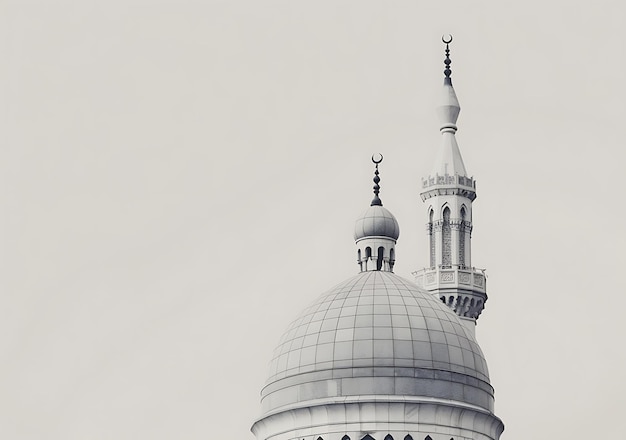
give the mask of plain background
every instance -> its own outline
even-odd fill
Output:
[[[435,110],[443,76],[442,34],[452,33],[453,80],[462,108],[457,136],[468,172],[478,180],[478,198],[474,204],[473,263],[487,269],[489,301],[476,329],[496,391],[496,413],[507,425],[502,439],[621,438],[625,391],[625,309],[624,141],[626,8],[621,1],[272,1],[109,0],[105,1],[5,1],[0,4],[1,65],[0,72],[0,438],[18,440],[253,438],[248,429],[259,413],[259,394],[275,344],[291,320],[321,293],[356,272],[353,222],[371,201],[372,153],[383,152],[381,199],[401,223],[396,273],[407,278],[427,261],[425,208],[419,198],[421,180],[431,169],[440,140]]]

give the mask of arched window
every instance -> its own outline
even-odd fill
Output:
[[[388,270],[393,271],[393,267],[395,263],[395,249],[391,247],[390,252],[389,263],[390,269]]]
[[[430,268],[434,268],[436,264],[436,253],[435,234],[433,228],[434,211],[431,208],[429,215],[429,221],[428,228],[430,244]]]
[[[368,434],[366,435],[361,439],[364,440],[374,440],[373,437],[372,437]]]
[[[364,265],[361,269],[367,271],[368,269],[368,265],[369,261],[371,258],[371,249],[369,246],[365,248],[365,258]]]
[[[383,266],[384,250],[386,250],[382,246],[378,248],[377,255],[377,269],[375,269],[379,271],[381,270]]]
[[[357,256],[357,261],[360,268],[360,271],[363,271],[363,265],[361,255],[361,251],[362,250],[358,249]]]
[[[443,213],[442,236],[442,267],[451,267],[451,252],[452,248],[451,239],[450,211],[449,207],[445,207]]]
[[[348,435],[344,435],[342,438],[342,440],[350,440],[350,437]]]
[[[432,438],[428,435],[427,435],[424,440],[432,440]]]
[[[393,437],[389,434],[383,439],[386,440],[393,440]]]
[[[409,434],[407,434],[404,439],[405,440],[413,440],[412,436]]]
[[[464,268],[465,264],[465,247],[466,233],[465,226],[466,212],[465,207],[462,207],[460,213],[461,219],[459,229],[459,247],[458,245],[459,253],[459,265]]]

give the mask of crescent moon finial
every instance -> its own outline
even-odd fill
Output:
[[[453,39],[451,34],[448,34],[448,38],[447,41],[444,34],[442,37],[442,42],[446,44],[445,53],[446,57],[444,61],[445,67],[444,73],[445,75],[444,84],[450,85],[452,84],[451,79],[451,74],[452,72],[450,67],[451,63],[450,54],[449,44]]]
[[[382,206],[382,202],[379,197],[380,187],[379,183],[380,181],[378,166],[383,160],[383,155],[380,153],[378,153],[379,159],[375,159],[376,154],[372,155],[372,161],[375,165],[374,177],[373,180],[374,184],[373,188],[374,196],[370,206]]]

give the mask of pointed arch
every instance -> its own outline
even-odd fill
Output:
[[[369,434],[367,434],[360,440],[374,440],[373,436],[372,438]]]
[[[443,219],[444,212],[446,209],[450,210],[450,205],[448,202],[444,202],[440,209],[440,219]]]
[[[387,434],[384,439],[385,440],[393,440],[393,437],[389,434]]]
[[[404,440],[413,440],[412,436],[409,434],[407,434],[404,438]]]
[[[433,439],[429,436],[431,435],[427,435],[424,440],[431,440]]]
[[[350,440],[350,437],[348,435],[344,435],[342,438],[342,440]]]
[[[452,263],[452,246],[451,235],[450,212],[450,207],[446,206],[443,209],[442,216],[443,220],[442,227],[442,267],[451,267]]]
[[[395,262],[395,250],[393,247],[390,250],[389,263],[389,269],[392,273]]]

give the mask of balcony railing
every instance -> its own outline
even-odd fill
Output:
[[[458,185],[473,189],[474,191],[476,188],[476,183],[473,178],[459,175],[458,174],[452,175],[447,174],[443,175],[436,174],[435,176],[430,176],[426,179],[422,179],[423,188],[427,188],[432,186],[447,185]]]
[[[462,265],[441,265],[431,268],[427,268],[413,272],[416,280],[417,284],[429,290],[440,288],[452,288],[456,287],[463,288],[469,288],[484,293],[486,289],[486,280],[485,269],[481,269]]]

